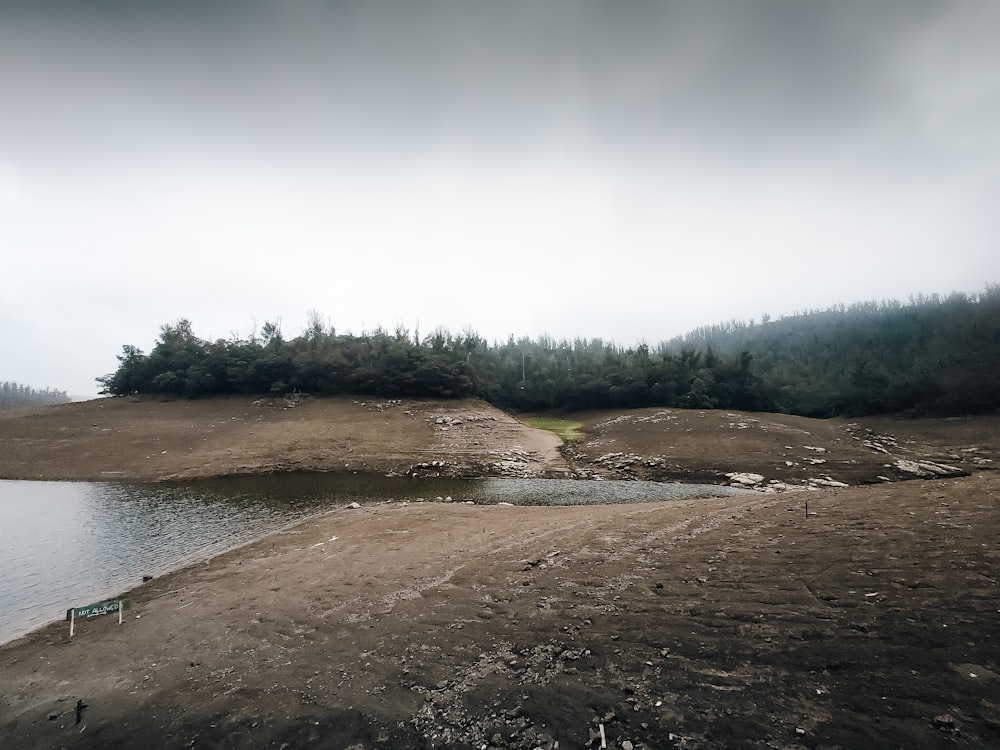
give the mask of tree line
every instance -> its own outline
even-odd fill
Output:
[[[13,382],[3,381],[0,385],[0,408],[9,408],[27,406],[44,406],[71,402],[70,398],[66,392],[47,388],[42,390],[38,390],[31,387]]]
[[[576,410],[651,406],[784,412],[819,417],[881,413],[941,414],[995,412],[1000,402],[1000,286],[992,285],[981,294],[919,297],[904,304],[895,301],[862,303],[755,322],[734,322],[706,327],[650,348],[646,343],[627,347],[600,339],[513,338],[491,343],[469,329],[457,335],[441,328],[423,337],[402,327],[357,335],[338,333],[313,311],[302,334],[286,340],[277,322],[267,322],[258,333],[210,341],[197,338],[188,319],[164,326],[149,355],[130,345],[123,347],[117,371],[97,379],[106,395],[163,394],[193,397],[220,394],[300,391],[317,395],[349,394],[387,397],[478,397],[510,411]]]

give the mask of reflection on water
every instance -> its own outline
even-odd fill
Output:
[[[739,493],[724,487],[646,482],[503,479],[468,480],[392,478],[368,475],[292,474],[154,484],[0,481],[0,525],[5,537],[0,549],[0,643],[61,617],[67,608],[116,595],[140,583],[142,575],[159,575],[249,542],[315,513],[351,502],[435,499],[524,505],[640,502]]]

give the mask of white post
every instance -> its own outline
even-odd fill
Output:
[[[72,608],[71,611],[70,637],[73,637],[74,633],[75,615],[75,608]]]
[[[118,599],[119,626],[123,621],[123,601]]]

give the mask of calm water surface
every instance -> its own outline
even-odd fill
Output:
[[[140,583],[143,575],[159,575],[252,541],[311,515],[353,502],[450,499],[481,504],[506,502],[517,505],[551,505],[638,502],[741,493],[724,487],[643,482],[505,479],[471,480],[408,479],[358,475],[302,474],[155,484],[49,482],[0,480],[0,622],[0,644],[63,616],[67,608],[118,595]]]

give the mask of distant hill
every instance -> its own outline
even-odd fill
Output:
[[[31,387],[13,382],[3,381],[0,385],[0,408],[16,408],[32,406],[42,406],[67,403],[73,400],[63,391],[48,389],[38,390]]]
[[[489,343],[470,329],[457,336],[440,328],[424,338],[403,328],[355,336],[324,328],[317,319],[299,336],[287,341],[276,323],[266,323],[259,336],[210,342],[196,337],[188,320],[162,327],[160,338],[148,356],[134,346],[124,346],[117,371],[98,379],[106,395],[167,394],[194,397],[203,395],[300,392],[318,395],[353,394],[386,397],[480,398],[510,411],[576,410],[657,406],[705,409],[719,408],[779,412],[819,417],[888,413],[937,414],[995,413],[1000,407],[1000,285],[990,285],[982,294],[918,297],[905,304],[894,301],[870,302],[748,323],[738,321],[706,327],[652,348],[645,344],[626,348],[600,339],[554,340],[546,336]]]
[[[688,350],[711,352],[722,357],[752,356],[755,375],[761,380],[763,396],[778,410],[814,416],[912,412],[933,414],[992,413],[1000,409],[1000,285],[991,285],[981,295],[920,296],[905,305],[895,301],[870,302],[807,312],[756,325],[736,322],[702,328],[667,344],[667,351],[678,353]]]

